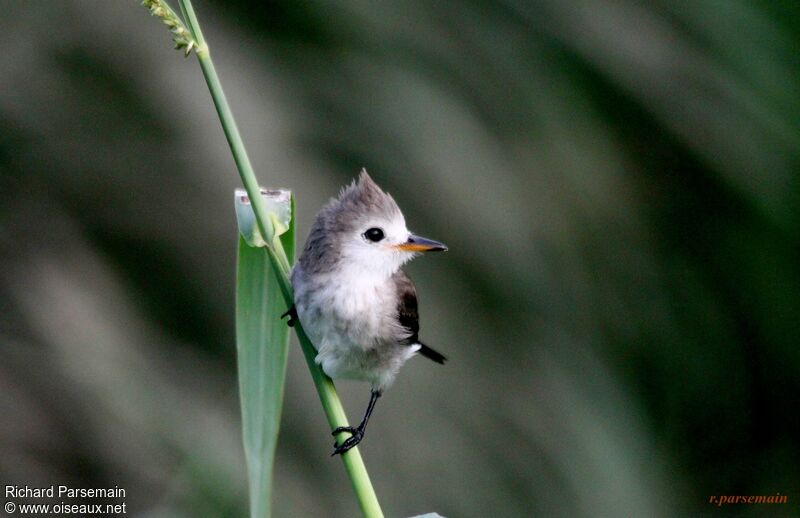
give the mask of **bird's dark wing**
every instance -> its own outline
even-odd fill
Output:
[[[410,334],[407,338],[403,340],[403,344],[412,345],[418,343],[418,333],[419,329],[418,308],[416,292],[413,282],[403,271],[399,271],[393,275],[395,283],[398,300],[398,314],[399,324],[408,330]]]
[[[398,316],[399,324],[408,330],[410,335],[401,342],[407,345],[419,344],[420,348],[418,352],[422,355],[440,364],[444,364],[446,358],[440,353],[420,342],[418,337],[419,329],[419,323],[418,308],[416,290],[413,283],[407,275],[400,269],[393,277],[395,284],[398,297]]]

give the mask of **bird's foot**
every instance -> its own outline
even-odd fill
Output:
[[[334,443],[334,451],[331,456],[344,453],[360,443],[364,436],[364,431],[361,427],[356,428],[356,427],[345,426],[336,428],[331,434],[336,435],[342,432],[348,432],[352,434],[339,446],[338,441]]]
[[[298,317],[295,306],[293,305],[283,314],[279,317],[282,319],[289,316],[289,320],[287,321],[287,325],[293,328],[298,319]]]

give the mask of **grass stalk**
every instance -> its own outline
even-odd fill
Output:
[[[190,0],[179,0],[186,24],[194,39],[195,52],[212,97],[241,179],[250,199],[259,230],[268,242],[266,250],[288,308],[293,304],[293,292],[289,277],[290,266],[280,240],[267,237],[273,235],[273,225],[260,194],[260,189],[242,139],[213,63],[210,50],[203,36],[201,28]],[[316,350],[298,321],[294,327],[331,429],[341,426],[348,426],[348,421],[332,380],[323,373],[315,361]],[[344,464],[364,516],[368,518],[382,518],[383,514],[362,458],[356,446],[340,456]]]

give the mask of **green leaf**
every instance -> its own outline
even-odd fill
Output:
[[[271,265],[265,248],[248,246],[246,239],[240,233],[238,248],[236,309],[236,328],[237,350],[244,447],[250,484],[250,518],[270,517],[273,465],[280,424],[288,348],[289,329],[281,315],[287,310],[274,269]],[[279,237],[284,244],[289,262],[293,262],[294,240],[294,224],[290,219],[288,231]]]
[[[250,246],[259,247],[266,246],[268,241],[285,233],[290,225],[294,207],[290,191],[283,189],[266,189],[261,186],[260,191],[264,206],[270,216],[265,222],[268,234],[266,238],[262,236],[257,224],[250,198],[246,191],[242,189],[236,189],[234,193],[234,202],[239,230]]]
[[[291,196],[289,203],[290,211],[289,228],[287,232],[281,234],[280,239],[286,256],[291,264],[293,264],[296,244],[295,235],[295,226],[294,222],[295,206],[295,201],[294,196]]]

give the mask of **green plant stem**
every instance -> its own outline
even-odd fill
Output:
[[[181,9],[185,16],[188,28],[193,34],[197,43],[196,53],[240,175],[251,202],[260,232],[266,239],[273,234],[271,222],[260,193],[260,189],[237,126],[223,90],[190,0],[180,0]],[[348,421],[332,380],[323,373],[315,361],[316,351],[299,322],[294,327],[331,429],[348,425]],[[383,514],[362,458],[356,446],[341,456],[363,513],[367,518],[382,518]],[[279,240],[274,240],[267,248],[266,252],[275,271],[288,308],[293,304],[293,292],[289,277],[289,267],[284,250]]]

